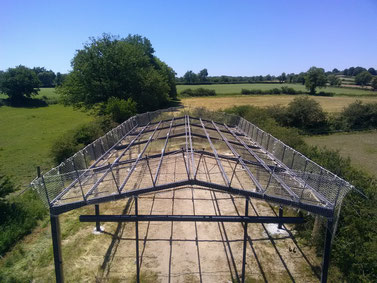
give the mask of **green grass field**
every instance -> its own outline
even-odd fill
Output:
[[[0,166],[2,171],[6,174],[13,177],[13,180],[19,185],[26,185],[36,176],[36,166],[41,166],[42,170],[48,170],[53,164],[52,160],[49,154],[52,142],[65,132],[93,119],[85,113],[73,110],[73,108],[57,104],[39,108],[16,108],[4,106],[0,107]]]
[[[293,88],[298,91],[307,92],[307,90],[304,85],[300,84],[266,84],[260,83],[262,84],[224,84],[202,85],[177,85],[177,89],[178,93],[185,89],[189,88],[194,89],[202,87],[203,88],[211,89],[215,90],[218,95],[241,94],[241,89],[255,89],[268,90],[274,88],[279,88],[283,86],[289,87]],[[325,88],[317,89],[317,91],[331,92],[337,95],[342,96],[377,96],[377,92],[375,91],[359,89],[348,88],[330,87]]]
[[[39,99],[42,99],[44,96],[48,98],[49,99],[58,99],[58,95],[55,91],[55,88],[41,88],[39,92],[36,96],[32,96]],[[8,97],[5,94],[1,93],[0,93],[0,99],[4,99]]]
[[[306,137],[305,140],[308,144],[317,146],[326,147],[330,149],[339,150],[340,154],[345,157],[350,157],[352,162],[355,167],[359,167],[363,169],[367,172],[377,177],[377,131],[375,130],[373,131],[362,132],[344,133],[335,134],[324,136],[318,136]]]

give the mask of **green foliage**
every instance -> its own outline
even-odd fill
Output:
[[[331,86],[339,86],[341,85],[341,81],[336,75],[332,74],[327,77],[328,81]]]
[[[118,98],[112,97],[106,102],[105,111],[104,109],[105,114],[110,115],[113,121],[118,122],[116,123],[121,123],[129,118],[133,116],[137,113],[137,107],[136,102],[135,102],[130,98],[127,100],[123,100]]]
[[[72,61],[72,69],[61,86],[57,88],[57,92],[61,94],[64,99],[65,103],[91,108],[98,103],[104,103],[111,97],[122,99],[132,98],[137,103],[138,111],[142,112],[161,108],[167,105],[169,101],[169,95],[174,97],[175,87],[172,77],[175,74],[173,70],[153,55],[154,51],[148,39],[142,37],[137,35],[124,38],[120,38],[105,34],[100,38],[96,39],[92,38],[89,43],[85,44],[83,49],[78,50]]]
[[[1,200],[6,197],[9,194],[14,191],[14,188],[12,183],[8,177],[0,173],[0,202],[4,200]],[[0,217],[1,220],[3,218],[1,217]]]
[[[15,186],[8,177],[1,173],[0,174],[0,248],[0,256],[8,250],[21,238],[26,234],[30,233],[32,229],[36,224],[45,214],[45,210],[40,201],[31,190],[16,198],[12,198],[8,196],[11,192],[15,191]]]
[[[289,146],[298,148],[304,145],[304,141],[300,135],[297,129],[280,126],[277,122],[270,114],[275,110],[272,108],[269,109],[256,107],[254,106],[246,105],[244,106],[237,106],[224,110],[230,114],[234,114],[242,117],[261,128],[272,135],[281,140]],[[282,111],[282,109],[278,109],[274,108],[280,112]]]
[[[268,89],[264,90],[260,89],[244,89],[244,87],[241,91],[241,94],[249,95],[250,94],[291,94],[296,95],[294,94],[304,93],[300,91],[296,91],[294,88],[286,86],[284,86],[279,89],[279,88]]]
[[[316,88],[319,87],[325,87],[326,85],[327,79],[325,74],[324,69],[321,68],[311,67],[307,72],[305,76],[305,85],[308,90],[309,90],[310,94],[314,95],[316,92]]]
[[[365,86],[372,80],[373,76],[367,71],[364,71],[355,76],[355,83],[358,85]]]
[[[202,82],[207,82],[208,80],[208,72],[206,68],[202,70],[198,73],[198,75],[199,81]]]
[[[186,96],[195,96],[193,97],[202,96],[215,96],[216,94],[215,90],[202,88],[198,88],[194,89],[189,88],[187,89],[183,89],[185,90],[181,91],[181,95]]]
[[[377,103],[364,103],[360,101],[356,101],[347,107],[340,113],[339,120],[342,121],[343,128],[344,130],[355,129],[360,129],[377,128]]]
[[[335,237],[332,252],[332,260],[347,278],[347,282],[373,282],[376,280],[377,264],[377,209],[376,205],[377,199],[377,180],[369,176],[365,173],[352,167],[349,159],[342,158],[338,152],[326,149],[320,149],[316,147],[307,147],[300,151],[313,160],[341,177],[346,179],[366,194],[366,198],[355,192],[348,194],[344,201],[339,219],[337,233]],[[320,244],[319,249],[323,248]]]
[[[0,85],[0,91],[6,94],[12,102],[20,101],[25,97],[30,97],[37,94],[39,90],[40,82],[37,76],[34,71],[24,66],[20,65],[14,68],[10,68],[1,76]]]
[[[373,90],[377,90],[377,76],[375,77],[374,77],[371,83],[372,88]]]
[[[55,83],[55,79],[56,77],[55,73],[51,70],[47,70],[43,67],[34,67],[33,70],[37,75],[37,76],[41,83],[41,87],[54,87]]]
[[[114,122],[109,121],[106,117],[101,117],[93,121],[83,125],[73,130],[67,132],[60,137],[52,144],[50,152],[51,156],[56,164],[58,164],[73,155],[82,148],[96,139],[103,135],[115,126]]]
[[[306,97],[297,97],[291,102],[289,104],[286,110],[286,122],[285,120],[287,126],[294,127],[310,132],[324,131],[327,127],[327,118],[325,113],[319,103],[313,99]]]
[[[196,83],[200,81],[199,80],[198,75],[194,73],[194,72],[190,70],[191,71],[188,71],[184,74],[183,79],[185,83],[190,84]]]

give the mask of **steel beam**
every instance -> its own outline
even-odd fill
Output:
[[[171,119],[169,130],[167,134],[163,149],[162,149],[160,158],[156,173],[154,178],[153,183],[155,186],[157,183],[157,179],[158,181],[159,174],[163,160],[163,159],[167,145],[168,144],[171,131],[174,121],[174,116],[172,120]]]
[[[63,283],[64,281],[63,266],[62,256],[61,243],[61,236],[60,227],[59,216],[54,215],[50,215],[51,227],[51,231],[53,247],[53,251],[55,270],[55,274],[56,282],[59,283]]]
[[[161,124],[161,120],[155,128],[152,134],[149,138],[148,142],[144,147],[141,153],[139,153],[138,157],[133,165],[130,170],[130,171],[123,182],[119,188],[119,194],[120,194],[128,181],[130,177],[134,171],[136,167],[142,156],[145,152],[148,147],[148,146],[153,138],[153,137]]]
[[[80,215],[79,218],[80,222],[94,222],[98,221],[103,222],[163,222],[169,221],[178,222],[234,222],[257,223],[285,223],[290,224],[303,223],[305,218],[299,217],[285,217],[263,216],[236,216],[214,215],[142,215],[138,214],[136,215],[98,215],[100,216],[92,215]]]
[[[128,150],[133,143],[134,142],[138,139],[139,139],[144,130],[148,127],[149,124],[147,124],[143,129],[132,141],[129,145],[115,160],[111,165],[109,168],[97,181],[86,194],[85,197],[88,198],[92,193],[99,185],[104,179],[114,166],[115,166]],[[156,128],[155,131],[157,128],[156,126]]]
[[[280,205],[279,208],[279,217],[283,217],[283,206]],[[282,229],[282,223],[279,223],[278,225],[278,229]]]
[[[333,219],[329,218],[327,219],[326,232],[326,236],[324,248],[324,252],[322,266],[321,279],[321,283],[326,283],[327,281],[328,275],[328,271],[330,260],[331,245],[332,243]]]
[[[205,140],[206,137],[207,136],[195,133],[190,132],[192,133],[190,134],[194,137],[204,138]],[[175,134],[170,136],[170,138],[173,138],[182,137],[186,135],[185,133],[178,133],[180,134]],[[144,140],[142,141],[136,142],[131,146],[134,146],[146,143],[148,142],[148,140]],[[120,145],[113,149],[120,150],[125,148],[129,145],[127,144],[123,145]],[[238,146],[242,146],[242,144],[234,141],[229,141],[230,143]],[[164,137],[159,137],[154,139],[151,141],[158,140],[163,140],[166,138]],[[177,128],[179,126],[183,126],[186,124],[177,124],[173,126],[173,128]],[[247,145],[251,148],[260,149],[260,147],[251,145]],[[167,127],[161,127],[160,130],[167,129],[171,128],[169,126]],[[216,141],[222,139],[220,139],[213,137],[211,139]]]
[[[259,191],[263,192],[264,190],[263,188],[255,176],[251,173],[250,169],[246,166],[242,158],[236,150],[232,147],[227,139],[220,131],[213,121],[212,122],[213,126],[215,127],[218,133],[231,151],[235,156],[243,168],[247,173],[249,177],[252,181],[258,190]]]
[[[245,222],[244,225],[244,232],[243,247],[243,251],[242,268],[242,273],[241,282],[244,283],[245,281],[245,267],[246,263],[247,241],[248,234],[247,230],[248,226],[248,222]],[[248,198],[246,198],[245,207],[245,217],[248,217],[248,206],[249,208]]]
[[[224,180],[225,184],[228,186],[230,186],[230,182],[228,177],[222,165],[217,152],[206,129],[202,120],[200,119],[201,124],[206,136],[211,148],[213,152],[217,163],[220,171]]]
[[[100,215],[99,205],[97,203],[95,206],[95,215],[98,216]],[[101,232],[100,221],[96,221],[96,230],[97,232]]]
[[[140,268],[139,249],[139,235],[138,220],[136,220],[135,223],[135,228],[136,246],[136,282],[139,283],[140,283]],[[138,217],[138,199],[137,195],[134,199],[135,209],[135,216]]]

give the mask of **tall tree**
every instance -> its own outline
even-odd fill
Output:
[[[21,65],[14,68],[9,68],[2,76],[0,83],[0,91],[6,94],[12,102],[20,101],[25,97],[29,97],[38,93],[40,84],[40,82],[36,74],[33,70]]]
[[[202,70],[198,73],[199,82],[200,81],[201,82],[206,82],[208,79],[208,72],[206,68]]]
[[[319,87],[321,88],[326,86],[327,79],[323,68],[319,68],[312,66],[308,71],[305,76],[305,84],[306,88],[310,91],[310,94],[314,95],[316,92],[316,88]]]
[[[198,76],[192,71],[190,70],[186,72],[183,77],[185,82],[185,83],[190,84],[198,82]]]
[[[358,85],[364,86],[368,84],[372,79],[372,75],[367,71],[364,71],[360,73],[355,77],[355,83]]]
[[[144,111],[153,110],[166,106],[169,100],[169,94],[174,96],[175,82],[170,76],[174,71],[153,55],[154,51],[149,40],[138,35],[131,35],[126,38],[120,38],[108,34],[104,34],[99,38],[91,38],[89,43],[86,43],[82,49],[77,51],[72,61],[72,70],[66,78],[61,87],[58,87],[57,92],[61,94],[66,103],[90,108],[99,103],[107,102],[110,97],[120,98],[126,100],[130,98],[137,103],[137,109],[139,112]]]
[[[368,71],[371,75],[376,76],[377,75],[377,71],[373,68],[372,67],[368,69]]]
[[[46,71],[38,73],[37,76],[41,83],[41,86],[44,87],[54,87],[54,84],[56,76],[54,72],[51,70],[47,71]]]
[[[330,75],[327,77],[328,81],[331,86],[340,86],[341,84],[341,80],[336,76],[332,74],[333,75]]]
[[[287,77],[285,72],[283,72],[278,78],[280,83],[282,83],[286,81]]]

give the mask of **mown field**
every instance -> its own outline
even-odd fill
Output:
[[[189,88],[194,89],[202,87],[203,88],[211,89],[215,90],[217,94],[221,95],[232,94],[241,94],[241,89],[254,89],[267,90],[275,88],[279,88],[283,86],[292,88],[297,91],[307,92],[307,90],[304,85],[300,84],[291,84],[287,83],[281,84],[267,84],[259,83],[257,84],[223,84],[201,85],[177,85],[177,89],[178,93],[185,89]],[[353,88],[331,87],[322,88],[317,91],[321,91],[333,93],[336,95],[345,96],[377,96],[377,92],[375,91]]]
[[[204,97],[182,98],[182,104],[186,107],[192,108],[199,107],[205,107],[212,110],[224,109],[232,106],[251,105],[262,107],[277,105],[286,106],[295,98],[300,95],[234,95],[236,96],[212,97]],[[309,96],[319,102],[325,111],[330,112],[340,112],[343,108],[359,99],[364,102],[377,102],[377,97],[339,97]]]
[[[351,161],[355,167],[359,167],[363,169],[367,172],[377,177],[377,131],[375,131],[344,133],[335,134],[323,136],[316,136],[306,137],[305,140],[308,144],[313,145],[324,147],[335,150],[339,150],[340,154],[344,157],[350,157]]]
[[[75,110],[71,107],[65,107],[62,105],[57,104],[38,108],[17,108],[4,106],[0,107],[0,163],[1,171],[12,177],[15,183],[19,185],[26,185],[36,176],[36,166],[41,166],[42,170],[46,170],[53,166],[52,160],[49,154],[53,141],[66,132],[93,119],[85,113]]]

